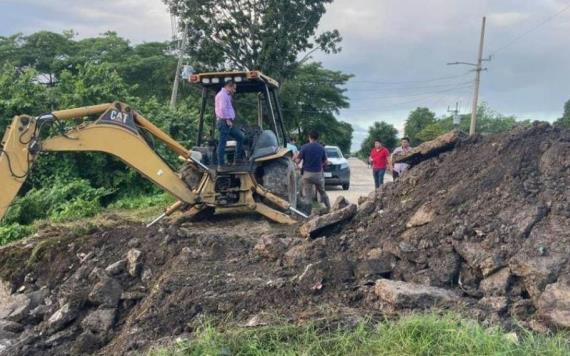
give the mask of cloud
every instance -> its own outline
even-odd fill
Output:
[[[135,42],[163,41],[168,40],[171,36],[170,17],[165,4],[159,0],[148,0],[144,1],[132,0],[52,0],[48,1],[38,0],[3,0],[3,17],[9,20],[0,24],[0,34],[7,35],[16,32],[30,33],[40,30],[47,30],[56,32],[71,29],[78,33],[80,38],[96,36],[107,31],[114,31]]]
[[[344,39],[342,53],[335,55],[319,55],[314,58],[329,68],[355,74],[355,78],[349,82],[347,94],[351,100],[351,109],[341,111],[340,118],[363,129],[355,133],[354,147],[359,147],[362,134],[375,121],[386,121],[401,130],[409,112],[419,106],[426,106],[439,115],[445,114],[448,107],[459,101],[463,113],[470,112],[472,89],[464,83],[473,80],[474,75],[467,66],[447,66],[446,62],[459,61],[474,62],[476,58],[482,16],[488,16],[485,55],[496,52],[492,61],[485,64],[488,70],[482,73],[481,100],[487,102],[490,107],[506,115],[515,114],[520,117],[553,120],[560,116],[564,102],[570,98],[567,85],[570,81],[570,47],[566,44],[570,29],[570,11],[565,12],[519,39],[508,48],[495,52],[522,34],[532,29],[567,6],[567,0],[522,1],[518,0],[490,0],[468,1],[446,0],[334,0],[322,20],[320,30],[339,29]],[[20,32],[29,33],[40,30],[60,31],[74,29],[82,37],[94,36],[112,30],[136,43],[147,41],[165,41],[171,38],[170,17],[162,0],[1,0],[0,36]],[[456,78],[444,80],[429,80],[451,76]]]
[[[508,27],[516,25],[521,23],[529,18],[529,14],[526,14],[518,12],[504,12],[502,13],[494,13],[487,15],[488,19],[489,25],[499,27]]]

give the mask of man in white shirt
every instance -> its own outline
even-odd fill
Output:
[[[395,158],[398,156],[403,156],[410,152],[412,148],[410,145],[410,141],[408,137],[403,137],[400,143],[401,143],[400,147],[396,148],[393,152],[390,158],[390,161],[392,168],[393,179],[396,180],[406,171],[410,168],[410,165],[406,163],[393,163]]]

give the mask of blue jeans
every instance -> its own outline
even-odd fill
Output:
[[[376,189],[380,188],[384,181],[385,169],[380,169],[376,170],[373,170],[373,174],[375,186]]]
[[[234,160],[241,158],[242,152],[242,147],[244,139],[244,136],[240,129],[233,125],[230,127],[225,120],[217,120],[217,128],[219,132],[219,140],[217,152],[218,158],[218,165],[225,165],[225,150],[228,138],[233,138],[237,142]]]

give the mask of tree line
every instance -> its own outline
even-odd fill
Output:
[[[409,113],[404,128],[403,136],[410,138],[412,146],[416,146],[424,142],[429,141],[453,129],[458,129],[464,132],[468,132],[471,118],[471,114],[467,114],[459,115],[459,123],[455,126],[453,116],[447,115],[438,118],[435,113],[426,107],[419,107]],[[519,120],[514,116],[506,116],[491,109],[486,103],[482,103],[477,110],[477,115],[476,132],[482,134],[492,134],[510,131],[515,128],[529,126],[532,122],[529,120]],[[387,147],[391,150],[398,145],[398,131],[393,125],[383,122],[375,122],[368,130],[368,135],[362,144],[358,155],[362,157],[368,157],[370,151],[374,144],[374,140],[378,139]],[[570,128],[570,99],[564,104],[564,112],[562,117],[555,121],[555,125]]]

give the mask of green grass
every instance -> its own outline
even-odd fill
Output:
[[[291,325],[264,327],[252,329],[234,328],[222,330],[206,325],[197,330],[192,340],[180,342],[169,348],[152,350],[148,353],[152,356],[181,355],[362,355],[517,355],[570,355],[570,344],[567,333],[550,336],[539,335],[529,332],[519,333],[518,340],[513,340],[512,336],[499,328],[485,328],[475,322],[463,319],[459,315],[451,314],[443,316],[429,314],[406,316],[397,321],[386,321],[374,326],[363,322],[355,327],[333,328],[311,324],[300,327]]]
[[[150,195],[145,195],[129,196],[122,198],[111,204],[107,207],[110,209],[130,210],[137,209],[143,209],[151,207],[162,206],[168,205],[174,203],[175,199],[170,195],[166,193],[162,193],[158,194]]]
[[[71,201],[64,200],[64,203],[57,202],[45,203],[50,200],[45,197],[38,198],[31,194],[18,200],[13,208],[8,212],[7,217],[0,224],[0,246],[31,236],[47,224],[69,229],[74,235],[79,236],[92,232],[99,226],[105,226],[105,214],[112,213],[123,217],[128,220],[146,222],[163,212],[167,206],[171,205],[176,199],[166,193],[160,193],[151,195],[142,195],[122,197],[106,207],[102,207],[97,200],[92,200],[75,197]],[[53,203],[49,214],[45,211]]]

